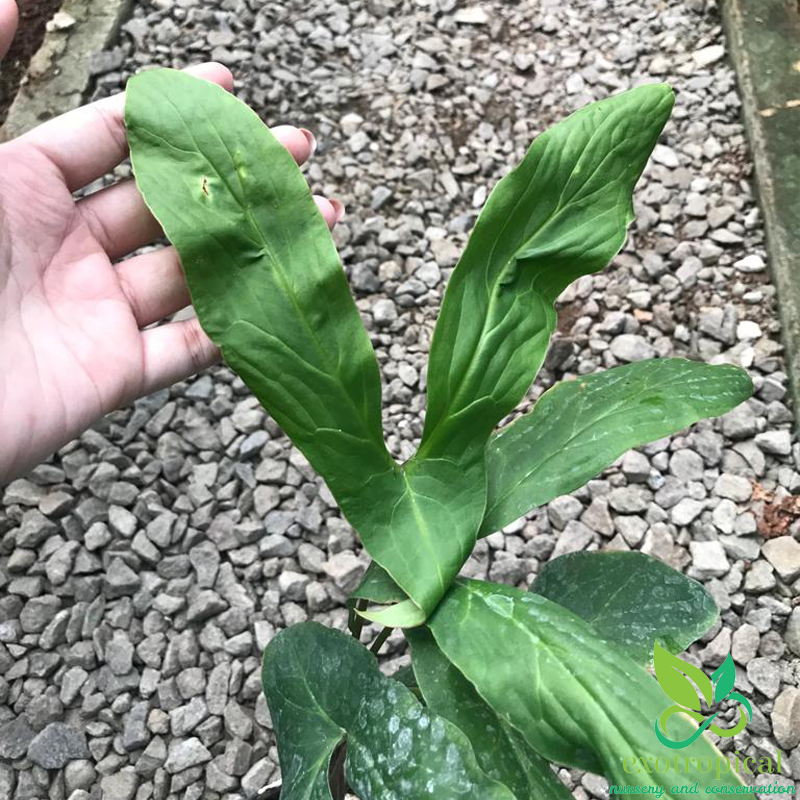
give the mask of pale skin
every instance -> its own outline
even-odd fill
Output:
[[[124,257],[164,235],[131,181],[122,181],[77,201],[72,193],[109,172],[128,155],[123,119],[124,95],[117,95],[65,114],[0,147],[0,485],[22,475],[109,412],[218,362],[219,353],[194,318],[151,326],[190,304],[187,287],[174,248],[166,247],[121,261]],[[313,153],[314,139],[309,132],[289,125],[271,129],[300,165]],[[16,29],[18,12],[13,0],[0,0],[0,59],[6,54]],[[208,63],[190,69],[194,74],[232,90],[232,74],[220,64]],[[340,201],[314,197],[330,228],[341,219],[344,210]]]

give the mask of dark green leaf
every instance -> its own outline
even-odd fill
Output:
[[[487,451],[489,497],[480,535],[487,535],[512,522],[531,509],[584,485],[629,449],[674,433],[703,418],[725,413],[749,397],[754,389],[747,372],[729,365],[716,366],[674,358],[642,361],[556,384],[540,398],[532,410],[499,432],[490,442]]]
[[[467,678],[496,713],[522,733],[530,745],[548,760],[604,774],[615,785],[663,787],[668,794],[673,786],[741,785],[734,772],[706,775],[696,770],[662,773],[640,770],[624,771],[625,758],[634,757],[652,765],[661,757],[671,760],[676,752],[660,742],[655,732],[657,722],[670,701],[648,673],[616,647],[598,637],[588,623],[540,595],[503,586],[459,579],[427,623],[443,653]],[[723,756],[702,736],[679,751],[681,758],[698,759]],[[690,737],[697,727],[680,715],[675,715],[670,733],[677,742]]]
[[[723,662],[712,674],[712,680],[714,684],[714,703],[720,703],[732,690],[735,682],[736,670],[734,662],[730,653]]]
[[[426,628],[417,628],[406,632],[412,650],[413,668],[427,706],[434,712],[451,721],[469,738],[479,764],[486,774],[507,786],[522,800],[571,800],[572,795],[553,773],[547,761],[537,754],[517,731],[497,716],[469,682],[445,657]]]
[[[423,707],[406,687],[381,673],[373,656],[351,637],[312,622],[299,624],[278,634],[265,649],[262,676],[278,746],[283,780],[282,800],[331,800],[327,777],[331,756],[342,739],[347,743],[345,774],[349,784],[361,800],[463,800],[466,796],[492,800],[515,800],[509,789],[489,778],[479,767],[467,738],[454,725]]]
[[[590,553],[579,552],[561,556],[546,564],[531,587],[533,591],[566,608],[591,624],[600,636],[616,645],[635,661],[643,665],[652,664],[653,643],[655,639],[672,654],[681,652],[710,628],[718,618],[719,612],[713,600],[702,585],[654,558],[639,552]]]
[[[449,282],[432,343],[428,372],[428,401],[421,453],[459,453],[476,441],[483,443],[497,423],[516,406],[531,384],[542,363],[557,318],[552,304],[560,292],[577,277],[602,269],[624,244],[628,224],[633,218],[631,194],[671,110],[674,96],[666,85],[645,85],[585,107],[536,138],[521,164],[498,183],[490,195]]]

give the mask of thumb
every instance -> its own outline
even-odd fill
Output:
[[[5,56],[11,44],[11,42],[16,32],[18,21],[18,9],[15,0],[0,0],[0,59]]]

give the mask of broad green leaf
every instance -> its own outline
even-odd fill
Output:
[[[671,759],[675,752],[656,737],[656,725],[669,700],[646,670],[609,642],[600,639],[588,623],[542,596],[508,587],[459,579],[427,623],[443,653],[470,682],[498,716],[520,731],[531,746],[550,761],[604,774],[615,785],[663,787],[665,797],[680,797],[680,786],[713,785],[742,785],[733,773],[703,775],[699,771],[659,773],[652,767],[660,757]],[[702,736],[681,750],[681,759],[687,756],[692,764],[707,756],[713,765],[721,754]],[[698,728],[678,714],[669,722],[675,741],[690,738]],[[634,769],[626,771],[624,765],[629,757],[634,759]]]
[[[487,776],[478,765],[468,739],[456,726],[422,706],[410,690],[395,680],[382,675],[372,654],[348,635],[308,621],[279,633],[265,649],[262,673],[263,684],[277,740],[283,781],[282,800],[332,800],[328,785],[328,769],[333,752],[342,741],[346,742],[345,777],[360,800],[441,800],[462,800],[466,797],[480,797],[489,800],[516,800],[508,789]]]
[[[510,788],[519,800],[571,800],[572,795],[553,773],[547,761],[537,754],[511,725],[498,717],[464,676],[445,658],[429,631],[424,627],[405,632],[411,646],[414,672],[428,708],[452,722],[469,738],[479,764],[486,774]]]
[[[390,471],[394,465],[383,443],[380,401],[380,379],[375,356],[353,300],[330,233],[293,158],[251,109],[220,87],[178,71],[161,69],[144,72],[128,81],[125,122],[138,189],[180,254],[194,306],[203,328],[220,347],[227,363],[238,373],[337,494],[358,492],[374,474]]]
[[[373,617],[389,624],[420,624],[442,596],[473,547],[485,505],[486,484],[482,442],[456,457],[442,451],[414,459],[401,469],[385,449],[381,427],[380,382],[375,357],[351,295],[329,231],[294,160],[250,109],[219,87],[180,72],[154,69],[132,78],[127,91],[126,120],[135,176],[144,199],[178,250],[201,326],[220,347],[225,360],[241,377],[322,476],[371,556],[386,569],[410,599]]]
[[[652,664],[653,643],[656,639],[672,654],[681,652],[710,628],[720,615],[712,598],[701,584],[652,557],[638,552],[618,552],[596,553],[578,552],[561,556],[545,565],[532,585],[531,590],[566,608],[589,623],[602,638],[613,643],[640,665]]]
[[[500,181],[490,195],[449,282],[433,338],[428,371],[428,401],[421,453],[459,452],[475,441],[484,441],[497,423],[516,406],[531,384],[542,363],[557,318],[553,305],[560,292],[577,277],[601,270],[622,247],[633,217],[632,192],[671,110],[674,96],[667,85],[645,85],[584,107],[536,138],[519,166]]]
[[[721,665],[713,672],[711,677],[714,685],[713,698],[715,703],[721,702],[732,690],[735,682],[736,670],[734,662],[730,652]]]
[[[440,599],[473,547],[485,504],[486,487],[482,445],[462,460],[436,455],[412,460],[403,469],[393,461],[383,443],[379,376],[375,357],[348,288],[330,233],[294,160],[250,109],[219,87],[175,70],[152,70],[132,78],[127,91],[126,122],[136,180],[144,199],[178,250],[200,322],[225,357],[325,480],[372,557],[388,571],[410,599],[383,614],[391,624],[419,624]]]
[[[584,485],[629,449],[674,433],[703,418],[725,413],[749,397],[754,389],[746,371],[727,365],[714,366],[676,358],[637,362],[559,383],[542,395],[532,410],[493,436],[487,448],[489,497],[480,535],[487,535],[509,524],[531,509]]]
[[[711,681],[700,669],[671,654],[656,641],[654,648],[653,661],[657,680],[662,689],[675,703],[688,709],[692,709],[699,712],[701,708],[701,704],[692,681],[696,684],[709,707],[713,704],[713,691]]]

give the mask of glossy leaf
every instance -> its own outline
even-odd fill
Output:
[[[496,185],[482,211],[463,254],[450,279],[432,341],[428,372],[428,401],[421,453],[459,453],[477,440],[483,442],[497,424],[521,400],[541,366],[556,319],[553,303],[562,290],[576,278],[602,269],[622,247],[633,215],[631,194],[671,110],[674,98],[669,87],[655,84],[640,87],[584,107],[536,138],[521,164]]]
[[[730,652],[721,665],[713,672],[711,677],[714,685],[713,696],[715,703],[719,703],[730,693],[734,686],[736,674],[735,664]]]
[[[656,639],[670,653],[679,653],[710,629],[720,614],[712,598],[701,584],[652,557],[638,552],[618,552],[596,553],[578,552],[561,556],[546,564],[534,581],[531,590],[564,607],[591,624],[601,638],[613,643],[640,665],[652,664],[653,643]]]
[[[469,680],[498,716],[512,724],[541,755],[554,762],[605,774],[612,784],[647,787],[663,786],[668,795],[673,786],[695,785],[741,785],[735,774],[705,775],[696,771],[658,774],[654,769],[624,771],[625,758],[632,757],[652,766],[659,757],[671,758],[674,752],[659,741],[654,728],[669,700],[648,673],[615,646],[599,638],[588,623],[540,595],[503,586],[459,579],[427,623],[444,655]],[[710,742],[701,737],[680,752],[690,759],[722,757]],[[696,726],[678,715],[671,722],[676,740],[690,737]]]
[[[630,214],[630,192],[672,102],[666,87],[645,87],[583,110],[535,141],[522,166],[497,187],[470,242],[445,306],[431,368],[433,416],[437,418],[442,386],[460,378],[462,365],[435,353],[461,354],[472,334],[460,335],[458,319],[480,320],[490,342],[482,341],[468,372],[494,378],[488,413],[480,413],[477,426],[461,415],[465,394],[459,390],[445,402],[447,423],[426,440],[420,453],[401,468],[390,458],[381,438],[379,372],[329,233],[296,164],[250,109],[216,86],[173,70],[154,70],[132,78],[127,96],[126,120],[137,186],[180,254],[199,320],[226,358],[322,476],[371,555],[410,598],[370,617],[386,624],[417,625],[436,606],[473,547],[486,504],[485,441],[492,426],[523,394],[541,360],[527,346],[495,349],[495,312],[515,311],[499,325],[506,333],[529,298],[531,303],[513,340],[535,341],[534,350],[544,349],[553,322],[552,293],[581,273],[599,268],[620,246]],[[472,298],[472,285],[492,282],[492,298]],[[485,404],[486,397],[466,400],[475,409]],[[492,369],[479,363],[491,352]],[[509,203],[516,209],[505,226]]]
[[[656,676],[663,691],[680,706],[697,711],[701,711],[701,705],[695,686],[695,684],[710,707],[713,703],[713,691],[711,681],[700,669],[671,654],[656,641],[654,648],[654,655],[653,659]]]
[[[327,774],[332,754],[342,741],[346,741],[345,777],[360,800],[416,799],[461,800],[465,797],[480,797],[489,800],[516,800],[508,789],[487,776],[479,767],[467,737],[452,724],[423,707],[408,688],[382,674],[372,654],[348,635],[309,621],[280,632],[265,649],[262,673],[263,684],[278,745],[283,782],[282,800],[331,800]]]
[[[531,509],[584,485],[629,449],[674,433],[701,419],[725,413],[749,397],[753,390],[752,382],[745,371],[730,365],[714,366],[677,358],[641,361],[559,383],[542,395],[532,410],[493,436],[487,448],[489,497],[480,535],[487,535],[509,524]]]
[[[547,762],[530,747],[519,732],[497,716],[469,682],[444,656],[429,631],[424,627],[405,632],[411,646],[414,672],[428,708],[452,722],[469,738],[479,764],[488,775],[509,787],[520,800],[571,800],[572,795],[558,779]]]

